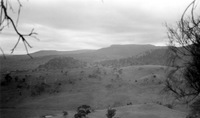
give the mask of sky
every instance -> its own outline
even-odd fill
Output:
[[[37,37],[38,39],[27,37],[26,38],[33,48],[28,49],[30,53],[41,50],[53,50],[66,51],[86,49],[98,49],[115,44],[150,44],[158,46],[162,46],[167,45],[168,40],[167,35],[167,30],[165,26],[166,23],[173,26],[180,18],[185,9],[193,0],[20,0],[23,6],[21,10],[18,26],[19,31],[23,34],[28,34],[34,27],[34,31],[38,33]],[[14,46],[18,39],[18,37],[14,31],[12,25],[0,32],[0,46],[6,54],[10,54],[11,50]],[[9,15],[15,20],[16,20],[18,4],[15,0],[10,0],[11,5],[13,6],[14,12],[9,12]],[[15,50],[14,54],[26,54],[25,48],[21,41]]]

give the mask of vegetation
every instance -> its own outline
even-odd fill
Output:
[[[116,109],[109,108],[107,111],[107,115],[106,113],[107,118],[113,118],[114,117],[116,113]]]
[[[151,51],[147,51],[136,56],[129,57],[118,59],[111,60],[107,60],[99,62],[98,63],[104,66],[120,67],[124,67],[134,65],[149,65],[147,64],[154,65],[164,65],[168,64],[166,63],[167,61],[165,57],[165,53],[167,50],[166,48],[163,48],[159,49],[155,49]],[[155,61],[156,60],[158,61]]]
[[[196,2],[196,0],[194,0],[185,10],[182,16],[180,21],[178,22],[176,27],[168,27],[167,25],[168,30],[169,42],[169,50],[170,48],[169,55],[169,66],[173,67],[174,68],[169,74],[168,78],[166,82],[166,90],[168,90],[172,92],[176,95],[176,99],[185,101],[187,103],[192,102],[194,101],[199,101],[200,87],[200,18],[198,6]],[[193,111],[197,111],[197,107],[192,107]],[[199,102],[197,102],[198,107],[200,107],[200,106]],[[188,13],[189,11],[189,15],[185,15]],[[200,116],[195,117],[196,118]]]
[[[68,112],[67,111],[63,111],[63,114],[64,118],[66,118],[68,114]]]
[[[32,86],[31,89],[31,96],[36,96],[40,95],[47,90],[48,87],[49,89],[50,85],[43,83],[40,84],[37,84]]]
[[[166,104],[163,106],[169,107],[167,108],[173,109],[173,105],[171,104]]]
[[[199,118],[200,114],[200,99],[196,100],[191,106],[191,109],[190,114],[188,114],[187,118]]]
[[[1,79],[1,85],[4,86],[5,86],[11,83],[12,79],[12,78],[9,73],[8,74],[7,73],[2,81]]]
[[[39,66],[38,69],[41,70],[50,70],[61,69],[63,70],[65,68],[71,69],[72,68],[76,68],[83,67],[87,64],[83,62],[82,62],[71,57],[57,57],[59,58],[54,58],[50,60],[44,64]]]
[[[200,53],[200,17],[195,15],[195,7],[196,1],[194,0],[186,9],[177,27],[174,28],[168,27],[170,43],[169,51],[170,57],[169,65],[174,68],[169,74],[168,78],[166,82],[166,90],[172,91],[176,96],[180,100],[185,99],[193,102],[191,105],[191,113],[186,117],[191,118],[198,118],[200,115],[200,100],[199,96],[200,90]],[[22,90],[26,89],[30,92],[31,96],[38,96],[46,92],[53,93],[58,93],[60,88],[63,83],[57,82],[53,83],[39,82],[40,80],[37,81],[38,83],[32,85],[27,83],[28,75],[21,79],[18,77],[13,78],[10,74],[6,74],[5,78],[1,81],[1,85],[8,88],[14,84],[19,93],[22,97]],[[132,57],[125,58],[117,60],[111,60],[100,62],[99,63],[105,66],[109,66],[118,67],[134,65],[143,65],[154,64],[165,65],[165,55],[163,55],[166,49],[155,49],[157,50],[146,51],[143,55],[139,55]],[[37,71],[36,74],[40,75],[41,69],[46,71],[59,69],[59,72],[68,77],[68,82],[73,85],[76,82],[73,80],[76,76],[71,79],[68,71],[64,72],[65,67],[69,69],[83,67],[87,64],[70,57],[60,57],[58,58],[54,58],[42,65],[37,68],[40,72]],[[34,32],[33,28],[30,33],[25,35],[19,32],[16,25],[17,25],[8,14],[7,10],[10,6],[9,1],[1,0],[0,29],[1,30],[10,23],[19,37],[17,42],[12,51],[13,53],[19,42],[19,41],[23,41],[26,50],[28,55],[29,55],[27,46],[31,47],[25,38],[27,35],[34,38],[36,37],[32,36],[38,34]],[[93,111],[90,106],[86,105],[82,105],[77,108],[77,112],[74,116],[74,118],[83,118]],[[103,71],[99,68],[92,70],[92,74],[88,74],[89,78],[101,78]],[[114,68],[113,70],[116,78],[120,79],[122,74],[125,73],[123,69]],[[116,109],[109,108],[106,113],[107,118],[113,118],[116,113]],[[191,17],[185,19],[185,15],[189,8],[191,8]],[[173,108],[173,104],[165,104],[163,105],[171,109]],[[153,81],[160,76],[152,74]],[[19,0],[18,2],[20,7],[19,8],[18,17],[22,6]],[[67,117],[68,112],[64,111],[62,116]],[[112,88],[112,84],[108,84],[105,88]],[[80,77],[84,75],[84,71],[81,71]],[[177,76],[177,73],[181,73],[183,76]],[[131,102],[126,105],[132,105]],[[135,82],[136,82],[140,79],[136,79]],[[120,103],[114,102],[118,105]],[[160,101],[158,104],[162,104]],[[19,21],[17,17],[17,22]],[[106,75],[106,72],[103,74]],[[159,60],[161,61],[154,61]]]
[[[39,83],[36,84],[31,86],[31,90],[30,93],[31,91],[31,96],[38,96],[45,93],[52,94],[59,93],[60,92],[60,88],[62,84],[59,82],[55,82],[50,84],[42,82],[42,83],[37,82]]]
[[[77,108],[77,112],[74,116],[74,118],[85,118],[87,114],[88,116],[89,112],[90,114],[92,110],[90,106],[86,105],[82,105]]]

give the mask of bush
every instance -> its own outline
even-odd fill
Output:
[[[31,90],[31,96],[35,96],[39,95],[44,92],[46,91],[46,89],[50,87],[50,85],[43,83],[35,85],[34,85]]]
[[[10,74],[6,74],[5,77],[5,81],[9,83],[12,81],[12,76],[11,78]]]
[[[91,107],[88,105],[82,105],[77,108],[77,112],[85,112],[86,114],[86,115],[90,113],[91,113]]]
[[[190,106],[191,110],[189,116],[188,114],[186,118],[200,118],[200,99],[197,100]]]
[[[74,115],[74,118],[85,118],[87,116],[83,113],[78,113]]]
[[[134,81],[137,82],[137,80]]]
[[[91,74],[87,76],[90,78],[95,78],[99,77],[95,74]]]
[[[1,81],[1,86],[5,86],[9,84],[5,81]]]
[[[113,115],[114,117],[116,113],[116,109],[110,109],[110,107],[107,111],[107,115],[106,113],[107,118],[113,118]]]
[[[156,104],[161,105],[163,104],[159,101],[157,101]]]
[[[68,112],[67,111],[63,111],[63,116],[67,116],[68,114]]]
[[[171,104],[166,104],[163,106],[169,107],[167,108],[173,109],[173,105]]]
[[[6,74],[4,78],[3,80],[2,78],[1,85],[4,86],[9,85],[11,83],[12,79],[13,78],[9,75],[11,74]]]
[[[90,106],[88,105],[82,105],[77,108],[77,112],[74,116],[74,118],[83,118],[87,116],[85,115],[89,115],[87,114],[91,113],[92,110]]]

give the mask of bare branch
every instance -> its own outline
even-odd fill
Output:
[[[28,48],[32,48],[32,47],[25,38],[26,37],[28,36],[36,39],[39,40],[35,35],[37,35],[36,31],[35,33],[33,28],[29,34],[23,34],[20,32],[19,31],[17,28],[18,22],[19,22],[19,18],[22,6],[21,2],[19,1],[21,0],[17,0],[19,5],[17,18],[16,23],[16,25],[13,20],[8,14],[7,9],[9,5],[12,10],[12,6],[8,4],[10,3],[7,0],[4,4],[4,0],[1,0],[0,7],[1,5],[0,20],[0,30],[1,32],[4,28],[5,27],[9,27],[10,22],[11,24],[12,25],[14,30],[19,37],[17,41],[17,42],[13,48],[12,47],[11,53],[13,53],[19,43],[20,40],[24,43],[25,49],[27,53],[27,55],[29,55],[31,57],[29,53]],[[5,20],[7,25],[4,26],[3,24],[5,23]]]
[[[169,45],[169,58],[168,62],[170,67],[174,67],[174,70],[170,71],[168,74],[168,78],[166,81],[166,86],[165,90],[167,90],[173,92],[177,97],[177,99],[181,98],[182,99],[183,98],[187,100],[187,102],[193,100],[200,94],[200,41],[200,27],[199,23],[200,19],[200,16],[195,16],[194,11],[195,13],[196,4],[196,0],[193,0],[187,7],[184,11],[181,17],[181,20],[177,23],[177,27],[169,27],[166,25],[168,31]],[[186,18],[186,12],[190,11],[190,16]],[[179,47],[176,46],[178,45]]]
[[[4,59],[6,59],[5,53],[4,52],[2,48],[0,46],[0,49],[3,55]]]
[[[19,42],[21,37],[19,37],[17,42],[11,51],[11,53],[13,53]]]
[[[21,0],[17,0],[19,5],[17,18],[16,25],[17,27],[19,20],[20,13],[21,11],[22,5],[20,1]]]

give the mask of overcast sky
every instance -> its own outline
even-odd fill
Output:
[[[115,44],[143,44],[166,45],[167,39],[166,29],[164,23],[173,24],[179,20],[184,10],[192,0],[102,0],[79,0],[21,0],[23,5],[18,26],[18,27],[22,33],[29,33],[33,27],[38,34],[39,41],[32,38],[27,38],[28,42],[34,47],[28,50],[34,52],[40,50],[68,50],[91,49],[97,49]],[[9,53],[17,41],[17,36],[10,25],[10,27],[4,29],[0,34],[0,47],[3,48],[5,53]],[[15,50],[15,54],[26,54],[22,41]],[[15,14],[10,14],[14,19],[17,12],[17,3],[10,0],[15,11]]]

